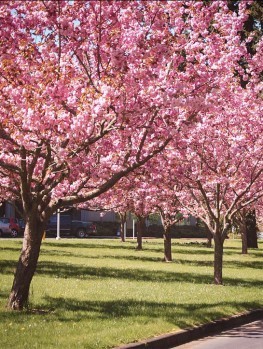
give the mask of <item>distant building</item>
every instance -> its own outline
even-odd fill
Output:
[[[76,220],[81,220],[87,222],[119,222],[119,218],[117,213],[113,211],[91,211],[83,209],[70,208],[66,210],[61,214],[71,215],[72,218]],[[6,217],[8,218],[13,217],[20,218],[18,214],[16,213],[15,208],[12,202],[7,201],[3,201],[0,205],[0,217]],[[196,226],[197,222],[196,218],[190,215],[186,218],[184,218],[175,225],[179,226]],[[152,221],[151,215],[146,221],[146,225],[147,227],[153,224],[162,225],[161,220],[159,215],[154,215],[154,221]],[[127,215],[127,228],[130,229],[133,227],[133,220],[134,218],[130,211]]]
[[[80,218],[82,221],[101,222],[115,222],[116,220],[116,216],[115,212],[111,211],[96,211],[80,210]]]

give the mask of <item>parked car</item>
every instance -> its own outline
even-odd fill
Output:
[[[258,232],[257,235],[258,240],[259,239],[263,239],[263,232]]]
[[[78,220],[73,220],[70,215],[61,215],[60,218],[60,234],[61,236],[70,235],[74,235],[79,238],[83,238],[87,237],[91,235],[96,235],[97,231],[96,225],[94,223],[90,222],[86,222]],[[53,236],[57,234],[57,215],[53,215],[50,219],[47,225],[46,231],[46,235],[48,236],[53,235]]]
[[[0,236],[3,235],[9,235],[12,237],[17,237],[20,231],[20,228],[18,224],[18,220],[15,218],[9,218],[3,217],[1,218],[0,219]]]

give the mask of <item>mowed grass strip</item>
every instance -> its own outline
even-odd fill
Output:
[[[0,239],[0,271],[1,275],[0,296],[0,347],[6,349],[47,348],[77,348],[104,349],[188,327],[205,323],[226,316],[263,306],[262,268],[263,262],[262,250],[263,242],[259,243],[259,249],[251,249],[248,255],[241,255],[241,240],[227,240],[225,244],[224,263],[224,286],[213,286],[213,250],[191,240],[173,240],[173,263],[163,263],[163,240],[144,240],[143,251],[135,251],[136,242],[132,240],[122,243],[117,240],[104,240],[90,239],[86,240],[68,239],[59,240],[47,239],[43,242],[37,271],[33,279],[30,292],[30,303],[28,311],[12,312],[6,310],[6,304],[13,280],[13,274],[20,252],[22,240]]]

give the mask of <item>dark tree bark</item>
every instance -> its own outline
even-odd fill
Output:
[[[172,250],[171,245],[172,247],[171,236],[171,231],[170,233],[171,228],[170,226],[166,226],[164,229],[165,229],[163,236],[164,240],[164,257],[163,261],[167,262],[171,262],[172,260]]]
[[[257,242],[257,235],[256,230],[257,232],[256,224],[255,211],[250,211],[244,210],[236,217],[236,221],[239,227],[239,231],[241,235],[242,243],[242,254],[247,254],[248,252],[248,248],[256,248],[258,247]]]
[[[255,210],[252,210],[248,212],[246,216],[246,222],[247,240],[247,247],[250,248],[258,248],[257,234],[257,230],[256,217]]]
[[[223,276],[222,272],[223,266],[223,240],[220,233],[216,233],[214,237],[214,282],[217,285],[222,285],[223,283]]]
[[[247,231],[246,226],[245,224],[241,224],[240,226],[240,230],[242,242],[242,254],[247,254],[248,252],[247,235]]]
[[[145,218],[143,216],[137,215],[137,245],[136,249],[138,250],[142,250],[142,239],[143,233],[145,230],[146,226],[145,222]]]
[[[44,225],[35,218],[30,216],[25,228],[23,244],[20,257],[17,266],[14,278],[13,284],[9,298],[7,308],[14,310],[21,310],[28,304],[29,298],[29,292],[31,281],[35,273],[39,256],[41,243],[44,232]]]
[[[212,242],[213,236],[211,232],[209,231],[207,231],[207,247],[211,248],[212,246]]]
[[[176,214],[166,213],[160,208],[159,209],[159,210],[161,217],[163,227],[164,231],[163,235],[164,241],[164,256],[163,261],[167,262],[171,262],[172,260],[172,248],[171,233],[171,229],[172,225],[176,223],[179,219],[180,218],[176,218]]]

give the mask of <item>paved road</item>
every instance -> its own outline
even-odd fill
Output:
[[[233,329],[228,331],[226,331],[214,336],[208,337],[179,346],[178,346],[173,349],[236,349],[263,349],[263,320],[259,320]]]

